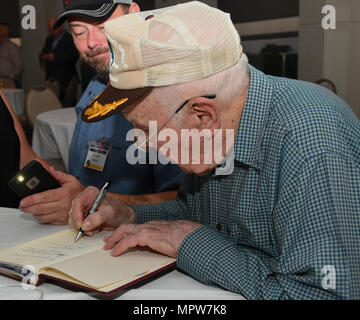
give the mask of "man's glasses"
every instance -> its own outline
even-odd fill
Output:
[[[187,100],[177,108],[175,112],[159,127],[155,133],[147,137],[144,141],[139,143],[137,146],[138,149],[144,152],[146,152],[148,148],[147,146],[149,141],[155,136],[166,126],[168,122],[172,120],[175,116],[177,114],[186,106],[188,102],[197,97],[193,97]],[[214,94],[210,95],[200,96],[203,98],[211,99],[215,99],[216,98],[216,94]],[[145,144],[145,148],[144,146]]]

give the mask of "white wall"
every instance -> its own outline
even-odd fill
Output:
[[[299,78],[308,81],[314,81],[321,78],[327,78],[334,82],[338,91],[338,95],[342,98],[352,107],[356,114],[360,117],[360,11],[360,0],[300,0],[300,18],[299,51]],[[337,16],[336,30],[324,30],[321,24],[323,17],[321,11],[324,5],[335,5]]]

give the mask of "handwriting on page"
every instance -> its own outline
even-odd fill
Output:
[[[68,259],[77,256],[91,252],[100,249],[104,244],[102,239],[106,234],[99,234],[93,237],[85,237],[76,243],[74,244],[75,232],[71,230],[68,230],[37,240],[29,242],[19,246],[5,250],[0,255],[0,261],[10,261],[14,264],[25,265],[33,265],[37,270],[43,267],[51,265]]]
[[[37,244],[36,246],[25,246],[21,248],[16,252],[14,252],[14,257],[19,259],[23,259],[29,261],[33,261],[35,265],[46,263],[46,265],[58,262],[58,261],[72,256],[76,252],[77,254],[82,251],[87,251],[89,245],[84,245],[85,241],[82,244],[70,245],[69,244],[65,245],[61,243],[57,243],[52,241],[45,242],[40,244],[42,245]]]

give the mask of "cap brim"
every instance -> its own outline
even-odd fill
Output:
[[[53,26],[54,29],[56,29],[62,25],[67,19],[70,16],[78,17],[93,21],[100,21],[105,20],[112,15],[116,8],[117,8],[118,4],[108,3],[100,6],[89,6],[83,9],[78,9],[72,10],[65,12],[58,17]]]
[[[149,95],[153,88],[149,87],[135,89],[123,90],[114,88],[109,84],[106,89],[89,104],[83,111],[81,115],[81,119],[85,122],[90,123],[97,122],[105,119],[122,110],[126,107],[134,103],[138,103],[140,102]]]

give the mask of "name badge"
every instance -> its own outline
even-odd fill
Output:
[[[108,151],[104,149],[93,147],[89,147],[86,159],[84,165],[84,167],[95,170],[95,171],[102,172],[104,171],[105,164],[108,156]]]

